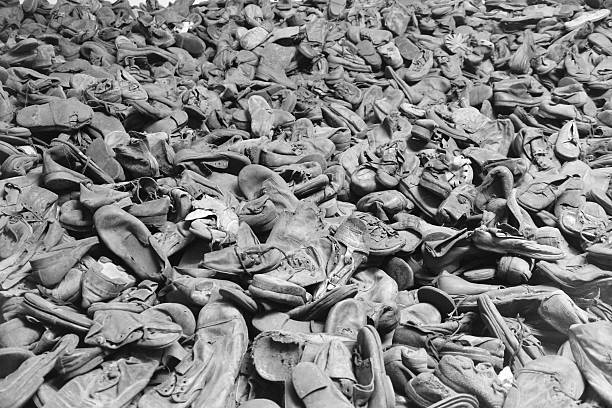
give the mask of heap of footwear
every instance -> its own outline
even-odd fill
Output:
[[[522,0],[259,0],[177,0],[168,8],[150,0],[133,8],[128,1],[84,0],[1,0],[0,21],[0,408],[311,408],[474,407],[493,408],[612,407],[612,1],[550,0],[536,4]]]

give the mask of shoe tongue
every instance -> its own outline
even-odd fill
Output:
[[[239,248],[246,248],[257,245],[260,245],[260,241],[254,233],[248,224],[241,222],[236,235],[236,246]]]

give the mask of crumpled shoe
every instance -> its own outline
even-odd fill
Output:
[[[520,188],[517,194],[517,200],[520,205],[529,211],[535,212],[540,211],[545,209],[557,200],[562,193],[572,184],[572,178],[562,175],[554,175],[552,176],[544,176],[535,178],[532,182]]]
[[[252,200],[260,197],[265,194],[275,205],[279,209],[284,209],[294,211],[298,205],[298,200],[295,196],[286,182],[280,175],[264,166],[252,164],[244,167],[238,175],[238,183],[241,190],[247,199]]]
[[[325,296],[326,292],[334,289],[347,283],[359,266],[365,261],[370,249],[367,227],[365,223],[358,218],[351,216],[343,221],[338,227],[334,234],[334,238],[344,247],[338,247],[337,251],[340,252],[344,251],[342,258],[337,261],[330,271],[326,271],[327,276],[315,291],[313,296],[315,300],[319,299]]]
[[[0,347],[4,348],[19,347],[26,348],[28,347],[40,339],[43,331],[35,325],[22,318],[17,317],[6,321],[0,324]]]
[[[433,373],[429,372],[430,373],[422,373],[411,379],[405,384],[403,391],[408,398],[421,408],[426,408],[444,399],[457,394],[454,390],[443,383]]]
[[[472,234],[472,241],[475,246],[481,249],[497,253],[505,254],[509,253],[540,260],[547,260],[554,261],[564,258],[565,254],[560,249],[546,245],[542,245],[519,236],[514,236],[497,229],[477,228]]]
[[[553,406],[576,407],[580,406],[579,400],[585,389],[585,384],[580,371],[575,362],[563,356],[550,355],[541,357],[526,364],[524,368],[516,373],[516,383],[509,391],[503,406],[505,408],[534,407],[541,408]]]
[[[43,253],[35,255],[30,261],[33,273],[37,280],[44,286],[49,288],[58,284],[75,264],[93,247],[99,243],[98,237],[91,237],[79,240],[60,244]]]
[[[55,139],[50,148],[45,150],[43,154],[43,179],[45,187],[54,191],[72,191],[78,189],[78,184],[92,182],[100,183],[111,183],[115,181],[99,167],[96,163],[92,161],[75,146],[69,142],[57,139]]]
[[[82,307],[87,308],[93,303],[109,300],[115,298],[120,295],[123,290],[135,285],[135,278],[127,273],[124,269],[114,264],[108,259],[102,257],[97,261],[91,262],[83,276],[81,286],[81,291],[82,299],[81,303]]]
[[[381,342],[379,334],[374,327],[369,325],[362,328],[357,335],[357,346],[354,363],[357,381],[362,386],[367,386],[372,382],[374,386],[374,390],[368,401],[368,405],[391,408],[395,403],[393,388],[390,378],[386,374]]]
[[[590,315],[589,313],[577,306],[575,302],[566,294],[562,292],[556,292],[543,299],[538,310],[538,315],[553,328],[564,334],[569,334],[570,327],[575,324],[583,324],[595,320],[595,316]]]
[[[300,286],[275,277],[262,274],[255,275],[252,281],[248,288],[249,292],[254,298],[272,302],[275,304],[284,305],[284,307],[294,307],[303,306],[307,299],[307,293],[305,289]]]
[[[94,221],[99,237],[106,246],[124,261],[127,266],[141,279],[149,279],[157,281],[162,280],[162,275],[168,264],[155,239],[143,223],[135,217],[115,205],[108,205],[98,209],[94,215]]]
[[[501,385],[498,381],[497,376],[491,365],[484,363],[480,363],[474,366],[474,362],[467,357],[446,355],[442,357],[435,371],[437,377],[446,385],[458,392],[471,394],[477,397],[482,406],[488,408],[500,408],[503,406],[506,394]]]
[[[148,280],[143,280],[136,285],[128,288],[121,292],[121,294],[115,298],[107,302],[94,302],[88,309],[88,314],[92,315],[99,310],[120,310],[138,313],[143,311],[155,305],[158,301],[157,295],[158,283]]]
[[[612,324],[607,321],[599,321],[585,324],[576,325],[570,326],[569,339],[572,353],[579,369],[586,381],[593,389],[602,402],[607,405],[612,404],[612,372],[607,368],[609,364],[607,357],[609,348],[609,341],[607,340],[612,332]]]
[[[138,401],[138,407],[152,407],[150,408],[171,406],[177,408],[190,406],[193,402],[200,394],[210,374],[212,354],[212,349],[206,346],[205,340],[200,338],[196,340],[193,348],[176,366],[171,374],[161,383],[152,388],[148,389]]]
[[[297,395],[301,400],[306,408],[314,408],[326,406],[349,408],[353,406],[334,384],[331,380],[316,364],[308,362],[302,362],[295,366],[292,372],[292,380],[293,386]]]
[[[329,334],[357,339],[358,334],[361,329],[366,326],[367,322],[366,305],[359,301],[354,299],[346,299],[339,302],[330,309],[324,327],[324,332]]]
[[[25,300],[22,306],[23,310],[23,314],[50,325],[79,333],[85,333],[89,330],[93,323],[88,317],[80,313],[76,310],[68,306],[57,305],[33,293],[26,293],[24,296]]]
[[[82,374],[89,372],[101,364],[106,356],[107,352],[103,349],[99,347],[78,347],[71,352],[60,357],[56,365],[56,370],[63,378],[67,380]]]
[[[525,340],[520,342],[515,334],[510,328],[490,298],[485,294],[478,295],[478,303],[481,313],[482,318],[486,326],[493,335],[502,341],[507,349],[514,357],[512,360],[512,365],[515,370],[525,366],[530,361],[544,355],[544,351],[539,343],[533,344],[525,334]]]
[[[370,254],[378,256],[390,255],[400,250],[406,242],[404,238],[400,236],[398,232],[391,228],[376,217],[375,217],[368,213],[360,212],[355,212],[354,216],[364,222],[366,226],[369,240],[368,241]]]
[[[194,406],[204,406],[212,408],[224,408],[233,394],[234,384],[239,374],[242,359],[247,350],[248,342],[248,330],[242,313],[235,307],[224,302],[210,303],[202,308],[198,317],[196,333],[197,338],[205,339],[212,355],[211,362],[211,370],[207,381],[199,396],[194,402]]]
[[[60,132],[74,131],[83,127],[90,123],[93,117],[93,112],[92,108],[75,99],[62,100],[40,105],[32,105],[19,110],[16,116],[16,120],[19,125],[28,129],[34,132],[43,132],[47,131]]]
[[[85,338],[85,344],[111,349],[116,349],[131,343],[135,343],[139,346],[145,348],[164,348],[180,338],[183,332],[180,325],[164,319],[147,309],[139,314],[122,310],[100,310],[95,312],[92,324]]]
[[[7,408],[19,408],[26,404],[44,382],[44,377],[48,375],[55,366],[59,358],[65,354],[73,351],[77,345],[79,340],[77,336],[73,334],[67,334],[61,338],[52,350],[36,356],[28,356],[28,353],[24,354],[23,350],[11,348],[2,349],[0,353],[0,360],[2,360],[3,373],[3,377],[0,381],[0,394],[2,397],[0,401],[0,407]]]
[[[291,319],[286,313],[278,312],[271,312],[253,317],[252,322],[253,326],[260,332],[273,331],[281,331],[299,333],[322,333],[326,330],[324,324],[313,320],[307,321],[303,321]]]
[[[302,359],[306,355],[313,355],[320,351],[322,347],[332,341],[337,340],[352,348],[356,340],[324,333],[300,333],[274,330],[274,331],[263,332],[256,336],[252,343],[251,350],[254,365],[258,374],[265,380],[278,383],[282,383],[291,378],[291,374],[294,368]]]
[[[79,202],[86,207],[93,213],[99,208],[110,204],[118,205],[121,209],[132,205],[131,194],[130,192],[119,191],[106,187],[89,183],[82,183],[80,186]]]
[[[552,281],[553,285],[557,286],[570,296],[579,297],[585,297],[591,295],[600,290],[607,290],[612,284],[612,272],[600,268],[590,263],[575,265],[570,265],[562,266],[552,262],[541,261],[536,264],[535,269],[538,274]]]
[[[159,364],[157,360],[143,355],[138,355],[127,357],[122,357],[103,363],[101,367],[73,378],[54,394],[44,406],[44,408],[54,408],[67,407],[74,408],[88,406],[99,406],[103,404],[109,406],[124,406],[132,401],[146,386]]]
[[[310,302],[303,306],[297,307],[287,312],[288,316],[295,319],[305,320],[303,321],[318,319],[328,316],[328,311],[337,304],[348,298],[354,297],[358,290],[356,284],[347,284],[345,285],[341,285],[326,292],[322,297]]]

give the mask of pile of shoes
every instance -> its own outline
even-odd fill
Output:
[[[177,0],[166,8],[153,0],[134,6],[127,0],[1,0],[0,5],[0,408],[352,408],[497,408],[612,408],[612,1],[606,0]]]

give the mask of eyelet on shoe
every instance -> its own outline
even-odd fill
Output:
[[[160,388],[157,388],[157,392],[161,395],[165,397],[167,397],[171,396],[174,390],[174,387],[172,383],[168,385]]]

